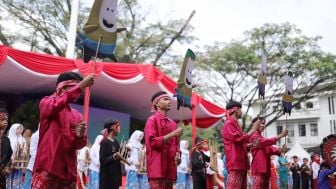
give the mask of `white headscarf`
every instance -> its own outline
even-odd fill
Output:
[[[189,154],[188,145],[188,141],[186,140],[181,140],[180,143],[180,149],[181,153],[185,154]]]
[[[98,135],[95,140],[90,150],[90,155],[91,161],[89,167],[90,169],[94,171],[99,172],[99,165],[100,167],[99,157],[100,143],[103,138],[103,135]]]
[[[128,145],[132,148],[140,148],[138,149],[142,148],[141,140],[143,139],[143,134],[144,136],[143,132],[139,130],[135,130],[132,134],[128,143]]]
[[[95,140],[91,148],[91,150],[95,150],[96,152],[96,149],[99,153],[100,143],[103,138],[103,135],[98,135]]]
[[[14,153],[16,151],[16,147],[18,143],[21,145],[25,144],[25,141],[23,135],[22,137],[23,125],[21,124],[16,123],[14,124],[10,127],[9,134],[9,136],[8,136],[10,140],[11,147]],[[17,135],[16,131],[19,126],[21,128],[21,132],[18,134]]]

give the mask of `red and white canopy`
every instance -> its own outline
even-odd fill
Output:
[[[173,97],[174,89],[177,83],[170,78],[151,64],[104,63],[98,61],[95,65],[95,72],[97,76],[94,85],[91,90],[91,100],[101,108],[109,109],[130,114],[134,118],[145,120],[150,114],[151,103],[150,99],[153,94],[159,90],[167,91],[170,96]],[[93,62],[86,64],[82,60],[76,59],[70,59],[49,55],[31,52],[27,52],[10,48],[6,46],[0,46],[0,92],[18,94],[53,93],[55,89],[56,78],[61,73],[67,71],[71,71],[80,72],[83,76],[92,72]],[[200,128],[207,128],[212,126],[225,115],[225,109],[207,101],[194,92],[192,98],[192,103],[195,108],[196,125]],[[173,110],[171,110],[169,116],[176,120],[179,120],[180,115],[176,108],[176,100],[172,98]],[[192,112],[188,109],[184,108],[183,114],[184,120],[189,121],[192,117]]]

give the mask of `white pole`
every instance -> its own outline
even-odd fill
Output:
[[[70,21],[68,35],[68,43],[67,47],[66,56],[68,58],[74,58],[75,45],[77,28],[78,12],[79,4],[79,0],[72,0],[71,11],[72,9],[71,14]]]

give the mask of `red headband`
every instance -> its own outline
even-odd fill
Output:
[[[160,99],[166,97],[170,97],[166,94],[161,94],[163,95],[160,95],[154,99],[152,104],[151,111],[152,112],[156,112],[155,105]]]
[[[0,120],[5,119],[9,118],[8,117],[8,114],[5,112],[0,112]]]
[[[63,81],[57,84],[56,92],[54,93],[57,97],[58,96],[60,95],[63,88],[63,87],[68,86],[74,86],[78,84],[78,81],[76,80],[65,80],[67,81]]]
[[[236,107],[233,107],[227,110],[226,113],[226,117],[230,117],[232,113],[236,112],[240,107],[234,106]]]

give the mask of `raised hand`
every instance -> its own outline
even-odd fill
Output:
[[[94,83],[94,77],[93,75],[89,75],[85,77],[79,84],[80,88],[83,89],[86,87],[92,86]]]

